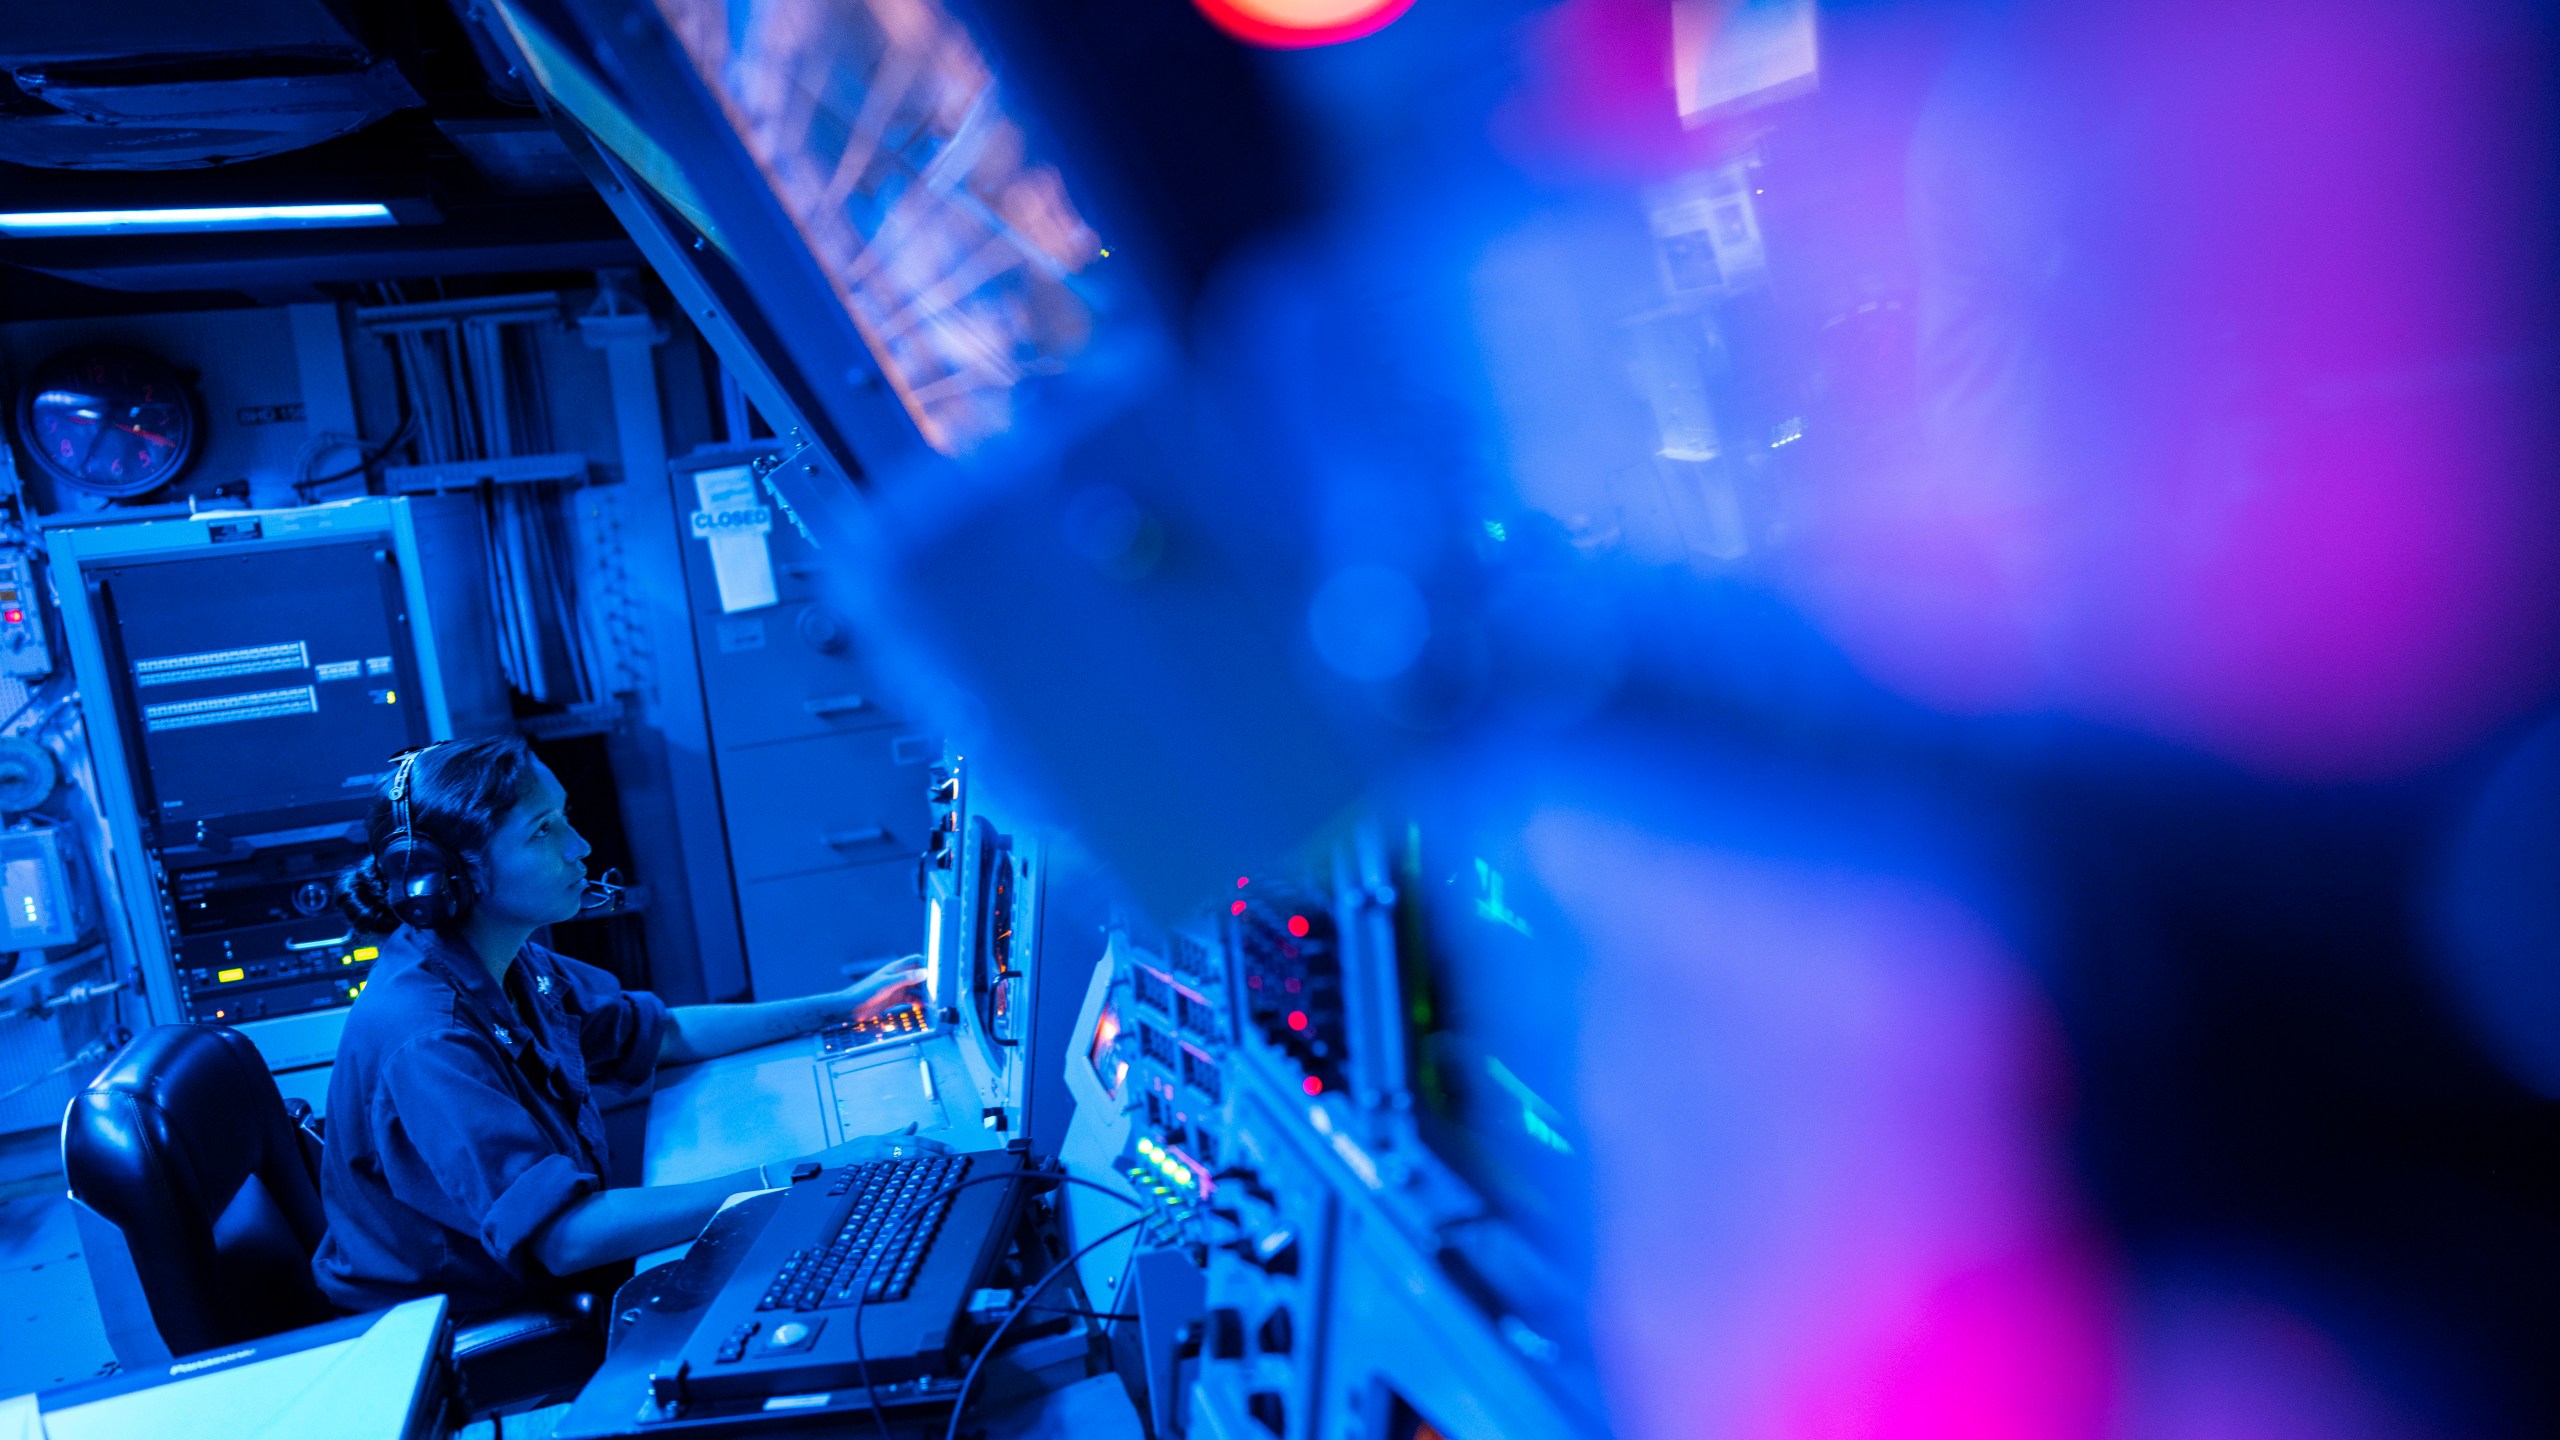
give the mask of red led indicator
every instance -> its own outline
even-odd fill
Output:
[[[23,609],[12,607],[0,613],[0,618],[4,618],[6,623],[15,625],[22,622],[24,617]]]
[[[1310,1075],[1302,1080],[1302,1092],[1310,1097],[1320,1095],[1324,1087],[1320,1078]]]
[[[1302,915],[1292,915],[1287,922],[1287,928],[1290,934],[1295,937],[1304,937],[1309,933],[1310,925],[1306,918]]]
[[[1231,903],[1231,914],[1241,915],[1247,909],[1247,902],[1240,899]]]
[[[1305,1031],[1308,1025],[1308,1018],[1304,1011],[1291,1011],[1287,1017],[1287,1025],[1294,1031]]]
[[[1236,885],[1239,889],[1248,887],[1249,881],[1249,877],[1239,876],[1236,881]]]

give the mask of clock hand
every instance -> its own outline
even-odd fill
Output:
[[[162,436],[139,427],[118,422],[112,422],[115,427],[156,443],[174,448],[174,442]]]

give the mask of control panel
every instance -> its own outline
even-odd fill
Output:
[[[1237,978],[1253,1031],[1295,1071],[1298,1088],[1309,1097],[1342,1090],[1348,1028],[1337,926],[1327,897],[1311,887],[1266,881],[1258,885],[1248,882],[1231,906]]]
[[[241,1026],[271,1066],[287,1070],[330,1060],[347,1005],[364,989],[378,952],[331,904],[331,882],[363,855],[362,825],[394,754],[453,732],[452,698],[471,697],[474,726],[494,729],[504,710],[490,701],[464,648],[448,674],[433,606],[453,601],[444,639],[482,639],[470,618],[484,578],[466,567],[481,526],[476,504],[370,497],[333,505],[52,527],[45,534],[44,585],[57,600],[58,659],[73,676],[111,860],[109,930],[154,1023],[208,1021]],[[431,559],[418,543],[427,521],[445,541]],[[33,578],[0,570],[0,591]]]
[[[25,549],[0,550],[0,674],[28,678],[51,674],[54,665],[45,627],[45,610],[33,560]]]
[[[235,1024],[345,1005],[361,993],[380,951],[373,939],[359,935],[330,902],[334,875],[361,858],[361,847],[335,836],[326,842],[283,847],[238,860],[170,872],[166,889],[180,1011],[185,1019]]]
[[[1228,1164],[1218,1196],[1222,1232],[1207,1253],[1205,1314],[1191,1402],[1212,1411],[1219,1433],[1295,1440],[1321,1435],[1318,1388],[1327,1321],[1327,1286],[1338,1202],[1319,1155],[1309,1153],[1304,1123],[1284,1095],[1268,1087],[1248,1087],[1232,1111]]]
[[[1486,1147],[1514,1142],[1571,1148],[1564,1117],[1541,1101],[1458,1111],[1446,1092],[1463,1078],[1466,1098],[1495,1093],[1511,1070],[1470,1030],[1469,992],[1442,988],[1487,941],[1459,924],[1494,927],[1503,943],[1531,945],[1540,926],[1505,901],[1505,871],[1470,848],[1391,853],[1370,828],[1301,871],[1242,877],[1209,914],[1165,933],[1125,920],[1090,984],[1067,1071],[1079,1105],[1065,1157],[1141,1200],[1197,1268],[1199,1307],[1168,1355],[1149,1359],[1159,1431],[1235,1440],[1334,1440],[1338,1437],[1564,1437],[1600,1433],[1595,1381],[1574,1336],[1560,1336],[1519,1278],[1538,1242],[1506,1216],[1512,1172],[1483,1162]],[[1441,1429],[1484,1413],[1473,1397],[1503,1395],[1499,1428]],[[1073,1202],[1079,1227],[1110,1219],[1108,1208]],[[1514,954],[1497,973],[1524,973]]]
[[[1226,985],[1212,958],[1218,953],[1213,940],[1176,932],[1166,943],[1164,957],[1130,945],[1128,973],[1130,1003],[1122,1045],[1144,1122],[1137,1134],[1157,1152],[1149,1156],[1132,1141],[1133,1154],[1154,1168],[1194,1174],[1206,1182],[1223,1162],[1222,1137],[1226,1087],[1223,1062],[1228,1040]]]
[[[817,1032],[816,1042],[819,1058],[855,1052],[920,1036],[932,1028],[929,1012],[921,1002],[908,1002],[860,1019],[830,1025]]]

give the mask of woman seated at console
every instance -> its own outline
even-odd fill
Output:
[[[599,970],[529,942],[533,931],[581,912],[589,847],[568,822],[562,785],[519,739],[507,737],[441,743],[401,757],[368,820],[371,855],[339,880],[337,902],[363,930],[390,935],[341,1038],[329,1096],[329,1136],[322,1188],[329,1230],[312,1263],[319,1285],[336,1304],[358,1311],[443,1292],[458,1313],[513,1307],[580,1286],[567,1279],[693,1237],[726,1197],[787,1176],[792,1160],[694,1183],[608,1189],[609,1148],[599,1109],[639,1093],[660,1065],[688,1063],[805,1033],[892,1002],[919,972],[897,967],[834,993],[756,1004],[671,1007]],[[905,1136],[858,1140],[812,1158],[831,1165],[939,1147]]]

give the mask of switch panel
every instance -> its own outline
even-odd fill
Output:
[[[54,666],[47,637],[42,596],[31,559],[24,549],[0,550],[0,673],[27,679],[51,674]]]

